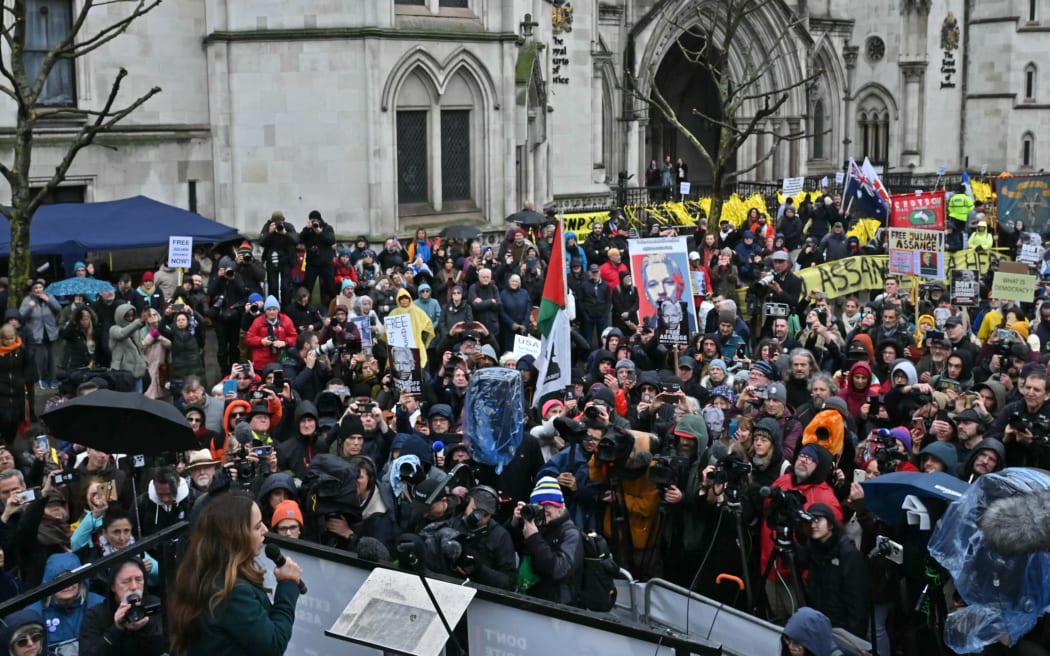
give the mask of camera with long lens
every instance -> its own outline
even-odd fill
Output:
[[[803,494],[797,490],[783,490],[777,487],[762,488],[762,495],[768,497],[770,501],[767,517],[768,525],[780,534],[789,533],[798,523],[809,523],[813,522],[813,516],[804,509],[806,500]]]
[[[399,466],[398,473],[399,477],[402,482],[417,485],[423,481],[426,477],[426,473],[420,465],[412,462],[402,462]]]
[[[329,339],[314,350],[314,356],[330,356],[343,350],[345,346],[340,344],[336,344],[333,339]]]
[[[134,593],[128,594],[125,600],[130,606],[125,615],[125,621],[128,623],[135,623],[140,621],[146,617],[146,611],[143,605],[141,595]]]
[[[729,454],[718,462],[709,477],[713,484],[724,484],[727,488],[734,487],[739,487],[743,485],[752,471],[752,464],[744,458],[735,454]]]
[[[1023,432],[1027,431],[1033,436],[1032,443],[1033,445],[1045,448],[1050,448],[1050,419],[1042,414],[1032,416],[1025,414],[1020,411],[1015,411],[1008,420],[1008,426],[1017,431]]]
[[[542,529],[546,522],[546,515],[543,506],[539,504],[530,503],[522,507],[520,511],[520,515],[523,521],[532,521],[538,529]]]

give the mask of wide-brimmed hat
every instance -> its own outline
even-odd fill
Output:
[[[214,465],[218,465],[220,463],[212,459],[210,450],[206,449],[192,451],[189,459],[185,466],[185,470],[189,470],[196,467]]]

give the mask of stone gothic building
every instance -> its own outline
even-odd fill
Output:
[[[41,127],[33,171],[43,181],[62,156],[65,139],[103,103],[119,66],[130,70],[121,98],[130,100],[156,84],[165,90],[92,148],[83,151],[56,200],[105,200],[143,193],[252,232],[277,208],[301,222],[311,208],[320,210],[341,235],[406,233],[414,226],[468,220],[500,224],[529,201],[539,206],[564,198],[607,197],[621,170],[641,182],[651,158],[684,158],[691,180],[702,185],[711,175],[693,146],[644,100],[658,91],[705,146],[717,142],[716,123],[697,114],[717,115],[715,79],[688,62],[690,28],[718,22],[719,5],[750,0],[181,0],[165,3],[107,46],[58,67],[46,84],[43,102],[67,110]],[[785,176],[832,174],[850,157],[869,157],[889,171],[927,173],[939,170],[1038,171],[1046,163],[1046,126],[1050,125],[1050,66],[1041,55],[1050,43],[1050,0],[762,0],[740,25],[726,53],[730,86],[753,74],[753,92],[732,119],[735,126],[748,126],[767,99],[787,96],[775,112],[760,119],[730,165],[744,180],[774,180]],[[30,70],[72,22],[84,0],[25,0],[28,6],[26,53]],[[0,119],[0,156],[9,158],[15,117],[10,103]],[[87,30],[101,28],[117,4],[93,12]],[[800,136],[777,145],[773,133]]]

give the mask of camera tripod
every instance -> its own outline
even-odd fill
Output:
[[[747,608],[750,611],[754,610],[754,595],[750,578],[750,571],[748,555],[744,538],[745,534],[743,523],[741,501],[741,491],[738,485],[726,485],[724,491],[726,502],[723,511],[727,511],[733,514],[736,534],[736,543],[741,558],[742,576],[746,596]]]
[[[790,575],[789,580],[785,584],[793,598],[795,610],[805,605],[804,600],[803,590],[800,584],[791,532],[792,528],[788,526],[775,526],[774,547],[762,576],[763,581],[769,580],[769,576],[778,561],[785,565],[789,570]],[[773,610],[767,598],[767,610]]]

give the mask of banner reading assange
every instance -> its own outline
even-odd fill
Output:
[[[882,288],[888,262],[887,255],[872,255],[845,258],[828,263],[803,269],[795,273],[802,279],[805,294],[814,289],[822,291],[832,299]],[[992,257],[1003,259],[1011,259],[997,251],[978,251],[974,248],[947,254],[946,270],[951,271],[957,269],[975,270],[982,273],[987,271]],[[910,278],[903,278],[901,287],[910,288]]]
[[[653,327],[661,343],[671,345],[684,345],[688,343],[690,335],[698,333],[687,255],[687,239],[683,237],[628,240],[632,276],[639,291],[639,313],[640,325]]]

